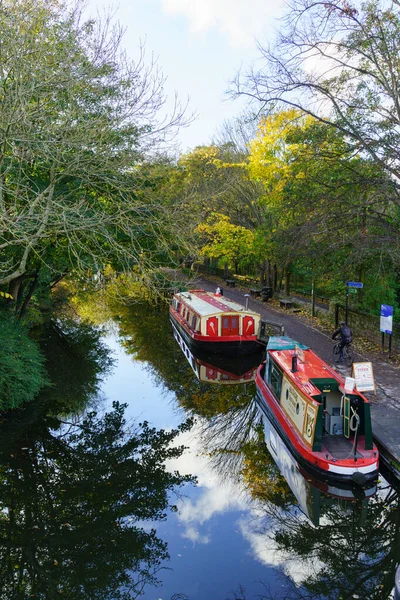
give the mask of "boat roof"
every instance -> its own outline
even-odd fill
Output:
[[[334,389],[339,389],[344,393],[344,379],[308,347],[284,336],[271,336],[268,341],[267,352],[271,352],[277,364],[281,367],[285,374],[289,376],[299,390],[309,396],[321,395],[321,389],[328,391]],[[292,362],[293,356],[297,356],[297,369],[294,373],[292,370]],[[362,396],[363,400],[367,402],[367,399],[354,389],[351,394]]]
[[[267,350],[275,350],[294,349],[298,347],[304,350],[309,348],[301,343],[295,341],[291,338],[286,336],[270,336],[267,343]]]
[[[179,292],[174,295],[174,297],[188,305],[198,314],[202,316],[214,315],[220,313],[242,312],[243,313],[255,316],[260,316],[259,313],[247,310],[243,305],[224,296],[202,290],[192,290],[185,292]]]

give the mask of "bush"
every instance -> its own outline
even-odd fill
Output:
[[[1,336],[0,353],[0,410],[2,411],[17,407],[26,402],[32,401],[36,395],[48,382],[44,367],[44,358],[35,342],[29,338],[27,329],[13,318],[10,314],[0,312],[0,332]]]

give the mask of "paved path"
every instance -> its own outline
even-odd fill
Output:
[[[384,359],[355,352],[355,362],[372,362],[376,387],[376,394],[370,393],[364,394],[370,399],[373,432],[375,440],[380,450],[385,463],[390,462],[392,469],[397,470],[397,475],[400,479],[400,368],[384,362]],[[294,313],[273,307],[273,306],[258,299],[249,298],[249,308],[260,313],[263,319],[280,323],[284,326],[285,335],[309,346],[326,362],[344,376],[350,374],[350,368],[334,366],[332,356],[333,343],[330,337],[313,326]],[[245,305],[244,291],[237,288],[224,288],[224,281],[218,282],[224,289],[224,295]],[[214,291],[218,284],[199,277],[196,281],[196,285],[208,291]]]

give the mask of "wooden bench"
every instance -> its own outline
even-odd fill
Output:
[[[285,299],[281,299],[279,300],[280,304],[280,307],[285,309],[287,310],[293,307],[293,303],[291,300]]]
[[[229,279],[226,280],[226,285],[229,287],[235,287],[235,282],[236,284],[235,280]]]
[[[250,288],[250,295],[253,297],[257,297],[261,296],[261,290],[256,288]]]

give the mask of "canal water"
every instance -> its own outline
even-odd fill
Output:
[[[52,384],[37,402],[2,419],[0,441],[2,480],[0,599],[55,598],[121,600],[139,597],[149,600],[240,600],[349,599],[382,600],[393,597],[394,577],[400,554],[400,525],[399,492],[387,473],[381,476],[377,485],[361,492],[324,485],[300,470],[267,421],[263,421],[256,403],[253,376],[261,355],[238,363],[205,356],[194,356],[172,330],[166,310],[139,305],[116,308],[102,330],[75,322],[55,322],[40,336]]]

